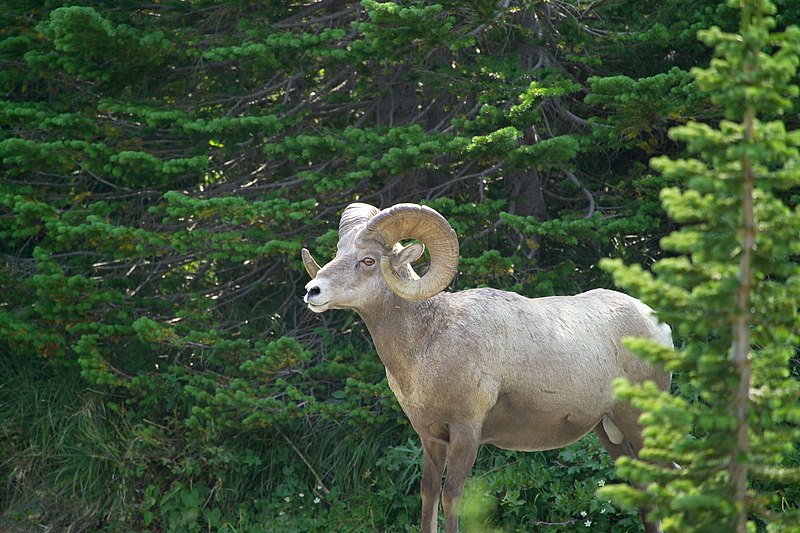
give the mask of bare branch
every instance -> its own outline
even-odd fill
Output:
[[[583,218],[591,218],[595,212],[596,206],[594,198],[592,194],[571,171],[564,171],[563,172],[572,183],[577,186],[588,200],[589,202],[589,206],[586,214]]]

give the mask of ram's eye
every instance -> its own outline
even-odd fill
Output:
[[[361,260],[361,262],[366,266],[372,266],[375,264],[375,260],[373,258],[369,257],[366,257]]]

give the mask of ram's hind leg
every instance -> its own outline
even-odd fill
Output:
[[[599,440],[608,453],[615,459],[624,456],[637,458],[643,443],[641,428],[638,422],[639,412],[627,405],[620,405],[613,415],[604,417],[595,428],[595,432]],[[653,510],[648,507],[640,508],[640,512],[646,533],[661,533],[660,522],[650,522],[646,516]]]

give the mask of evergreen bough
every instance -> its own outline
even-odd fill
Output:
[[[691,158],[657,157],[650,164],[679,187],[664,188],[660,197],[666,212],[682,227],[660,241],[663,248],[676,255],[657,261],[651,274],[617,260],[603,262],[619,285],[626,287],[659,310],[661,319],[673,326],[678,348],[673,351],[632,339],[628,344],[644,358],[661,363],[674,372],[679,395],[660,394],[654,386],[619,383],[616,392],[642,410],[646,441],[639,460],[619,459],[619,469],[637,488],[619,485],[603,488],[606,495],[630,505],[650,504],[666,531],[694,532],[795,531],[800,520],[796,490],[789,485],[800,479],[797,458],[800,435],[800,382],[790,374],[790,360],[798,355],[800,293],[800,214],[797,192],[800,181],[800,131],[787,131],[782,120],[799,88],[794,84],[800,49],[800,29],[793,27],[773,33],[775,6],[764,0],[739,1],[741,20],[738,34],[724,32],[716,26],[698,33],[702,41],[716,49],[709,68],[692,70],[699,84],[722,113],[723,119],[713,125],[695,121],[669,130],[672,139],[685,143]]]

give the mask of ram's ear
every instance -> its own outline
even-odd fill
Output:
[[[423,243],[415,242],[392,254],[392,267],[397,271],[405,265],[412,263],[421,257],[425,249]]]

